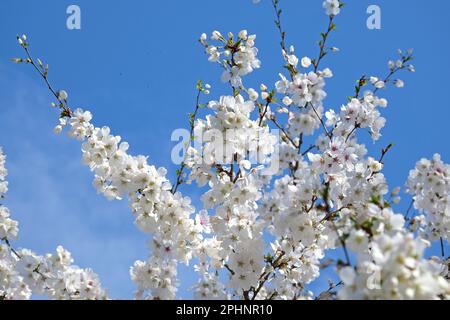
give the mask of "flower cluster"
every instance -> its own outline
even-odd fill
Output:
[[[258,91],[245,85],[243,77],[261,66],[255,46],[255,36],[242,29],[236,37],[230,32],[226,37],[216,30],[210,37],[203,33],[199,40],[204,47],[210,61],[218,63],[224,70],[221,79],[231,85],[231,93],[201,105],[200,93],[209,94],[211,87],[199,81],[196,108],[189,118],[190,136],[184,147],[185,154],[174,185],[168,181],[166,169],[150,165],[146,156],[129,154],[129,145],[107,127],[95,127],[90,111],[69,108],[67,91],[54,91],[46,79],[47,69],[29,55],[27,38],[18,38],[28,58],[14,61],[32,63],[51,88],[61,112],[57,133],[67,127],[68,135],[80,141],[83,161],[95,175],[93,183],[97,191],[109,199],[127,198],[138,228],[149,236],[149,259],[136,261],[130,269],[131,280],[138,286],[135,297],[139,299],[176,299],[178,284],[178,263],[192,264],[200,279],[193,287],[194,297],[200,299],[450,299],[448,261],[444,253],[444,241],[449,240],[450,208],[450,166],[443,163],[437,154],[432,160],[421,159],[411,172],[407,184],[409,193],[413,195],[415,208],[425,214],[409,220],[409,230],[405,225],[405,216],[394,212],[393,206],[400,201],[399,187],[390,191],[383,170],[385,155],[393,145],[383,148],[380,157],[372,157],[358,138],[360,128],[369,131],[374,142],[379,139],[386,121],[380,112],[389,102],[379,94],[390,83],[401,89],[405,82],[392,77],[401,70],[414,71],[411,52],[399,52],[400,59],[388,63],[387,77],[361,77],[356,83],[355,92],[339,110],[325,109],[326,83],[334,74],[319,64],[329,52],[338,52],[337,48],[328,46],[327,38],[335,28],[334,19],[344,6],[339,0],[327,0],[322,3],[328,17],[328,28],[319,42],[319,56],[315,59],[297,57],[293,46],[287,47],[278,1],[273,0],[277,27],[281,37],[281,52],[289,77],[282,75],[270,88],[261,82]],[[73,266],[70,254],[60,246],[55,254],[40,256],[26,249],[15,251],[8,240],[17,236],[18,226],[5,207],[0,206],[0,298],[29,298],[31,292],[43,293],[57,299],[98,299],[107,297],[94,273]],[[322,269],[333,265],[341,280],[316,296],[307,286],[320,277]],[[179,185],[194,182],[202,189],[201,208],[196,210],[188,197],[177,191]],[[442,246],[442,257],[425,258],[424,251],[431,241],[439,238]],[[6,192],[4,157],[0,149],[0,196]],[[343,253],[337,259],[326,259],[332,249]],[[206,115],[200,118],[200,107]],[[281,141],[271,129],[276,129]],[[304,148],[309,139],[310,147]]]
[[[292,104],[300,107],[304,107],[308,104],[311,104],[315,106],[321,105],[323,100],[326,96],[326,93],[323,89],[325,85],[324,77],[332,77],[331,71],[328,70],[323,72],[318,73],[311,71],[308,73],[303,74],[299,73],[294,75],[292,81],[290,81],[280,73],[280,79],[275,85],[278,93],[285,95],[283,101],[288,105]]]
[[[62,247],[58,246],[55,254],[47,254],[41,257],[28,249],[13,250],[10,241],[18,236],[18,222],[9,218],[10,214],[7,208],[1,204],[0,209],[0,240],[5,243],[0,243],[0,299],[29,299],[33,293],[46,295],[50,298],[71,300],[78,299],[84,300],[89,299],[94,300],[107,299],[106,291],[101,286],[97,275],[89,269],[82,269],[72,264],[73,260],[70,253]],[[4,165],[5,157],[0,147],[0,173],[1,183],[6,185],[5,179],[7,172]]]
[[[319,269],[320,261],[324,256],[325,249],[334,247],[335,235],[328,222],[324,220],[326,213],[311,206],[311,204],[319,193],[321,186],[320,177],[312,171],[310,166],[304,161],[299,161],[294,177],[286,176],[275,181],[273,190],[265,195],[265,200],[261,209],[261,214],[270,224],[268,229],[277,239],[271,244],[275,256],[281,257],[282,268],[280,268],[278,283],[283,285],[291,294],[284,293],[287,299],[292,299],[304,285],[309,283],[318,277],[320,273]]]
[[[369,252],[358,256],[358,262],[355,269],[351,267],[346,267],[340,270],[339,274],[344,284],[343,288],[338,293],[338,297],[342,299],[432,299],[449,298],[450,290],[450,285],[440,274],[440,266],[432,261],[423,259],[423,252],[427,244],[422,239],[414,239],[412,234],[398,232],[392,236],[385,234],[374,237],[371,242]]]
[[[219,101],[209,101],[208,108],[212,110],[213,114],[207,116],[205,120],[199,119],[196,121],[194,130],[195,136],[201,144],[200,148],[190,148],[188,152],[190,156],[188,159],[188,164],[193,170],[192,178],[198,180],[202,186],[209,176],[207,173],[211,167],[220,164],[228,164],[236,161],[241,169],[249,169],[249,161],[256,161],[261,164],[267,163],[270,155],[274,152],[274,146],[277,141],[277,137],[271,134],[267,126],[262,127],[259,121],[251,119],[251,114],[255,107],[254,102],[250,100],[246,101],[240,94],[235,97],[231,96],[222,96]]]
[[[206,264],[209,257],[211,266],[215,268],[223,268],[226,263],[230,273],[230,281],[229,286],[239,294],[244,290],[248,290],[257,284],[259,275],[262,269],[263,252],[262,231],[262,222],[258,217],[256,201],[261,197],[259,191],[257,174],[250,172],[246,174],[241,171],[243,176],[233,182],[227,174],[220,175],[214,174],[213,178],[210,183],[210,189],[202,197],[205,208],[215,208],[215,214],[209,218],[211,227],[215,238],[208,238],[204,250],[206,257],[202,261]],[[208,264],[204,269],[208,272]]]
[[[281,100],[285,105],[290,107],[287,111],[289,116],[288,123],[288,129],[290,134],[295,137],[301,134],[308,136],[313,134],[315,130],[320,127],[320,118],[322,118],[323,108],[322,102],[326,96],[324,89],[325,83],[325,78],[333,76],[331,72],[328,68],[323,71],[319,72],[310,71],[309,73],[295,73],[292,77],[292,82],[280,73],[280,80],[275,83],[276,92],[284,96]],[[296,68],[296,62],[291,62],[299,60],[292,54],[284,57],[290,66]],[[302,59],[302,65],[307,68],[311,64],[303,62],[305,58],[310,59],[306,57]]]
[[[261,118],[256,120],[251,120],[251,113],[255,108],[255,104],[252,100],[245,101],[241,95],[234,96],[222,96],[219,101],[212,101],[208,103],[208,107],[213,113],[207,116],[205,120],[198,119],[195,124],[195,138],[201,137],[215,136],[215,140],[201,139],[200,151],[193,147],[189,148],[187,164],[191,170],[190,179],[196,181],[201,187],[208,182],[210,189],[203,194],[202,199],[205,209],[215,209],[215,214],[207,219],[208,229],[212,230],[215,236],[214,240],[206,239],[210,247],[205,249],[205,255],[201,260],[203,265],[199,271],[205,277],[210,278],[209,263],[218,270],[226,265],[230,272],[230,278],[229,287],[235,290],[237,294],[256,286],[263,267],[262,221],[258,218],[257,202],[261,197],[259,190],[263,182],[261,175],[261,167],[252,167],[252,160],[256,159],[258,164],[262,165],[270,163],[271,155],[274,151],[277,140],[275,136],[270,133],[268,126],[263,126]]]
[[[147,262],[140,261],[136,261],[130,271],[131,279],[137,284],[138,288],[134,296],[138,299],[146,298],[147,299],[155,298],[165,300],[175,299],[177,288],[177,261],[173,259],[171,260],[163,260],[151,256]]]
[[[242,85],[242,81],[241,77],[250,73],[255,69],[260,68],[261,61],[257,58],[258,49],[254,46],[255,44],[256,35],[248,35],[247,30],[241,30],[238,34],[237,39],[235,39],[233,33],[229,32],[226,39],[219,31],[213,31],[210,40],[220,42],[216,45],[208,43],[206,34],[202,34],[199,40],[205,48],[206,53],[209,55],[209,61],[213,62],[217,62],[221,64],[225,70],[224,71],[221,78],[223,82],[230,82],[236,89]]]
[[[27,249],[18,250],[18,260],[16,263],[15,268],[23,278],[28,288],[33,292],[40,294],[45,294],[52,299],[65,300],[102,300],[107,298],[106,292],[101,286],[98,276],[91,269],[83,269],[72,265],[73,261],[69,252],[62,247],[58,246],[55,254],[47,254],[44,256],[40,256]]]
[[[443,163],[439,154],[435,154],[431,160],[425,159],[418,161],[414,169],[410,171],[407,183],[408,192],[413,195],[414,207],[418,210],[425,213],[425,235],[433,240],[441,237],[448,240],[450,239],[450,165]]]
[[[362,100],[354,98],[348,103],[342,107],[340,112],[338,115],[332,110],[325,113],[327,120],[327,125],[335,127],[333,131],[336,135],[347,137],[350,137],[355,129],[356,128],[366,128],[370,130],[373,140],[378,140],[380,136],[380,130],[384,127],[386,120],[385,118],[381,117],[380,113],[377,107],[387,107],[387,100],[383,98],[380,99],[372,94],[371,92],[367,92]]]
[[[0,205],[0,239],[16,239],[18,234],[18,222],[10,218],[10,213],[8,208],[2,205],[1,207]]]
[[[8,183],[6,180],[7,173],[7,169],[5,167],[5,161],[6,157],[3,152],[2,148],[0,148],[0,198],[3,198],[4,194],[8,191]]]
[[[197,283],[195,287],[194,298],[198,300],[225,300],[230,297],[226,294],[226,289],[224,285],[220,281],[217,273],[204,272],[198,283]]]
[[[2,204],[0,207],[0,241],[7,242],[5,243],[0,242],[0,299],[26,299],[31,296],[31,292],[27,285],[23,282],[23,278],[15,269],[16,260],[8,244],[10,239],[15,239],[18,234],[18,222],[10,218],[10,213],[7,207]],[[5,156],[1,147],[0,148],[0,198],[3,198],[7,190],[8,184],[6,180],[7,172],[5,165],[6,156]]]
[[[0,239],[15,239],[18,234],[18,222],[10,218],[10,213],[7,207],[0,205]],[[3,198],[8,189],[8,182],[6,181],[7,171],[5,164],[6,157],[3,152],[2,148],[0,146],[0,199]]]
[[[188,262],[192,257],[194,251],[201,241],[202,236],[194,219],[190,217],[194,210],[189,198],[183,196],[179,193],[172,193],[170,182],[165,178],[166,171],[163,167],[158,169],[147,163],[147,157],[141,156],[132,156],[127,153],[129,147],[128,143],[121,141],[121,137],[112,135],[108,127],[97,128],[91,123],[92,117],[91,112],[76,109],[69,119],[63,118],[60,125],[69,125],[68,135],[82,141],[83,161],[95,174],[94,185],[99,192],[109,199],[119,199],[124,196],[128,195],[131,209],[135,216],[135,222],[140,230],[152,236],[150,247],[152,255],[147,262],[137,261],[131,271],[131,275],[138,287],[137,296],[142,297],[145,292],[147,298],[159,298],[166,299],[174,297],[176,290],[176,264],[172,262],[177,261]],[[152,271],[152,280],[146,279],[140,276],[145,268]]]

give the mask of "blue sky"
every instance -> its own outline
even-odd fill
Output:
[[[202,31],[208,33],[216,29],[224,33],[244,29],[257,34],[256,46],[260,49],[261,68],[246,78],[247,86],[258,87],[259,83],[273,84],[278,78],[282,63],[278,45],[278,35],[273,24],[273,11],[268,0],[254,6],[250,0],[143,1],[59,0],[1,0],[0,5],[0,142],[8,156],[10,189],[5,202],[21,225],[20,238],[14,245],[28,247],[40,253],[52,252],[59,243],[69,249],[80,266],[94,268],[113,297],[131,298],[134,287],[127,272],[133,261],[147,257],[146,237],[135,228],[126,201],[108,202],[92,188],[92,174],[81,162],[80,144],[63,136],[55,136],[52,130],[57,121],[57,113],[48,106],[52,101],[43,83],[29,67],[13,65],[8,59],[23,54],[14,39],[17,34],[27,33],[33,54],[50,64],[50,78],[57,88],[67,89],[71,104],[92,110],[96,125],[108,125],[131,144],[131,153],[149,155],[153,164],[167,167],[172,178],[176,169],[170,162],[172,129],[187,126],[187,113],[193,110],[196,80],[200,79],[213,85],[211,100],[224,93],[226,88],[218,81],[221,71],[207,60],[197,40]],[[445,87],[450,68],[447,13],[450,9],[450,2],[442,0],[419,1],[393,0],[347,0],[343,13],[336,18],[337,30],[330,38],[330,44],[337,46],[341,51],[326,58],[323,65],[331,68],[336,75],[327,82],[326,107],[338,108],[353,91],[354,81],[362,75],[386,75],[388,58],[395,58],[396,48],[414,48],[416,74],[404,74],[406,86],[402,89],[390,89],[382,94],[391,102],[383,114],[388,120],[379,144],[367,146],[377,156],[381,147],[393,141],[395,145],[386,158],[385,173],[391,186],[403,185],[410,170],[418,159],[440,152],[445,162],[450,162],[450,152],[447,129],[450,110]],[[284,27],[287,32],[287,43],[295,45],[297,54],[315,57],[320,32],[325,31],[327,20],[319,0],[281,0]],[[379,4],[382,14],[382,30],[369,30],[366,26],[366,8],[371,4]],[[82,30],[66,29],[66,9],[71,3],[81,7]],[[190,297],[187,289],[193,282],[192,273],[181,268],[181,296]],[[180,190],[195,198],[199,193],[182,186]],[[410,200],[405,196],[398,210],[405,210]]]

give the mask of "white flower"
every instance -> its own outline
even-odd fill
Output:
[[[9,211],[6,207],[2,206],[0,206],[0,239],[16,239],[18,234],[18,222],[14,220],[10,219],[10,215]]]
[[[338,0],[326,0],[323,2],[323,6],[326,10],[326,14],[329,15],[335,16],[335,15],[339,14],[340,10],[340,4]]]
[[[248,33],[247,30],[242,30],[238,33],[238,37],[242,40],[246,40],[247,38]]]
[[[249,88],[248,91],[248,93],[250,100],[255,101],[258,99],[258,95],[259,96],[257,91],[252,88]]]
[[[211,233],[211,226],[209,216],[207,211],[206,210],[202,210],[199,214],[196,215],[195,222],[196,224],[199,228],[199,232]]]
[[[365,253],[368,249],[368,243],[369,241],[367,233],[362,230],[352,230],[351,234],[346,242],[350,250],[360,253]]]
[[[294,67],[297,67],[298,62],[298,58],[293,54],[287,56],[287,60],[288,64]]]
[[[54,132],[57,134],[61,133],[61,132],[63,128],[61,125],[57,125],[54,129]]]
[[[287,96],[285,96],[285,98],[284,96],[282,100],[283,104],[285,104],[287,106],[291,105],[292,103],[292,99]]]
[[[329,78],[333,77],[333,74],[331,70],[332,69],[326,68],[323,70],[322,71],[322,76],[325,78]]]
[[[400,79],[398,79],[394,81],[395,86],[398,88],[403,88],[404,86],[404,82]]]
[[[376,82],[375,81],[374,86],[378,89],[380,89],[385,87],[385,82],[381,80],[380,80]]]
[[[307,68],[312,64],[310,63],[312,63],[310,58],[305,56],[305,58],[304,56],[301,60],[301,63],[302,67]]]

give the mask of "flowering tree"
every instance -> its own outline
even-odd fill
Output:
[[[67,91],[54,89],[48,78],[48,66],[31,56],[29,40],[24,36],[17,38],[26,55],[13,61],[31,65],[45,82],[56,100],[53,106],[59,110],[59,122],[54,132],[66,130],[69,136],[80,141],[83,161],[93,173],[95,189],[110,200],[127,198],[138,228],[151,238],[150,255],[145,261],[136,261],[129,272],[137,287],[136,299],[175,299],[177,290],[177,264],[193,264],[199,278],[193,292],[198,299],[445,299],[450,298],[449,259],[445,257],[444,245],[450,238],[450,166],[442,162],[439,155],[420,160],[409,176],[405,189],[413,198],[405,215],[394,213],[392,206],[400,201],[399,188],[389,189],[382,171],[384,159],[392,145],[382,148],[380,156],[370,157],[363,143],[358,142],[358,134],[362,129],[370,132],[373,141],[378,140],[385,122],[380,109],[387,107],[387,100],[378,95],[390,85],[402,87],[403,81],[394,77],[401,71],[413,72],[412,51],[398,52],[400,58],[389,62],[386,77],[364,76],[357,80],[354,93],[339,110],[324,110],[326,79],[333,76],[331,69],[322,67],[323,58],[339,49],[328,45],[329,36],[335,29],[335,19],[344,5],[337,0],[326,0],[323,4],[329,23],[319,42],[319,55],[315,58],[297,58],[293,46],[287,47],[279,0],[271,0],[275,13],[285,71],[273,86],[260,85],[259,90],[246,87],[242,77],[261,67],[254,36],[242,29],[237,36],[214,31],[210,37],[203,33],[199,40],[211,61],[223,69],[221,79],[230,87],[230,95],[203,104],[199,101],[211,92],[209,85],[198,82],[195,109],[190,115],[188,136],[181,146],[182,159],[174,182],[170,183],[165,169],[148,164],[146,156],[128,154],[128,144],[106,127],[95,127],[91,112],[69,107]],[[27,249],[14,249],[11,241],[18,236],[18,222],[12,219],[7,208],[0,205],[0,299],[28,299],[34,292],[58,299],[104,299],[108,296],[94,272],[74,267],[70,253],[60,246],[55,253],[41,256]],[[321,268],[334,267],[340,280],[315,297],[307,287],[320,276]],[[178,189],[182,184],[196,184],[206,190],[201,198],[204,207],[197,211],[190,202]],[[0,194],[3,199],[7,190],[5,157],[0,148]],[[435,241],[441,244],[442,257],[426,258],[423,251]],[[208,115],[203,119],[198,116],[199,109],[207,110]],[[421,214],[409,217],[412,206]],[[342,258],[333,258],[336,250],[340,252]]]

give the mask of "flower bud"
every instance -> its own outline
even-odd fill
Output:
[[[58,100],[63,101],[67,100],[68,96],[67,92],[64,90],[60,90],[60,92],[59,90],[57,94],[58,96]]]

